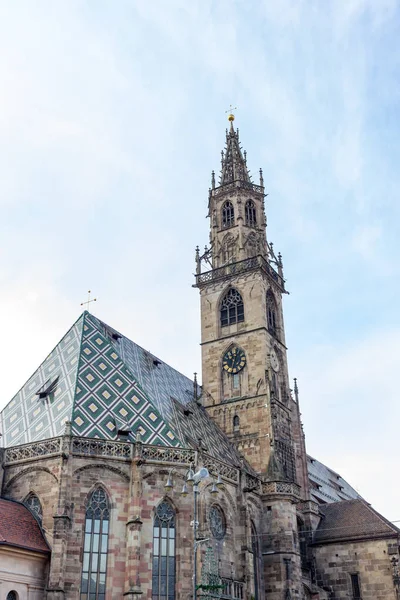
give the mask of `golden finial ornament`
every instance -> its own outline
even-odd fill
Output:
[[[228,121],[232,124],[235,119],[235,114],[234,116],[233,111],[237,110],[237,107],[232,107],[232,105],[230,105],[229,110],[225,111],[225,113],[229,113],[228,116]]]

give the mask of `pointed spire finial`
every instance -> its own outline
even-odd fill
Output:
[[[294,390],[296,402],[298,399],[298,395],[299,391],[298,389],[297,378],[294,378]]]
[[[211,180],[212,182],[212,189],[215,189],[215,173],[213,169],[212,174]]]
[[[259,172],[260,176],[260,186],[263,187],[264,187],[264,185],[263,172],[261,168],[260,168]]]

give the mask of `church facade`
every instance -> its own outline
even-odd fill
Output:
[[[210,241],[203,254],[196,248],[196,278],[194,284],[200,295],[202,366],[201,387],[88,312],[84,312],[34,374],[0,414],[1,439],[0,496],[0,558],[0,599],[95,600],[134,599],[163,600],[213,598],[239,600],[340,599],[387,600],[398,598],[399,529],[375,512],[339,475],[307,455],[300,414],[297,382],[290,390],[282,299],[286,291],[282,260],[267,239],[264,179],[261,171],[258,185],[252,182],[231,115],[218,183],[213,172],[209,199]],[[16,513],[25,515],[18,535],[11,524]]]

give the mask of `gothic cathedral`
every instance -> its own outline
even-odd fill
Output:
[[[196,281],[201,303],[202,387],[85,310],[0,414],[0,600],[349,600],[396,600],[400,597],[399,530],[375,511],[339,474],[306,454],[296,379],[290,390],[282,302],[286,291],[281,254],[276,255],[267,235],[263,173],[257,186],[252,182],[231,114],[218,185],[213,172],[209,199],[210,241],[203,254],[196,248]]]

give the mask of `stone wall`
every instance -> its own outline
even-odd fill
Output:
[[[362,600],[395,600],[396,596],[393,582],[389,551],[390,544],[393,540],[380,539],[376,540],[326,544],[322,546],[314,546],[314,552],[317,582],[320,587],[330,590],[330,598],[341,600],[353,598],[351,579],[351,574],[359,574],[360,587]]]
[[[13,591],[17,592],[20,600],[43,600],[45,593],[45,589],[47,577],[48,558],[47,555],[2,545],[0,547],[0,597],[2,600],[7,597],[8,592]]]

